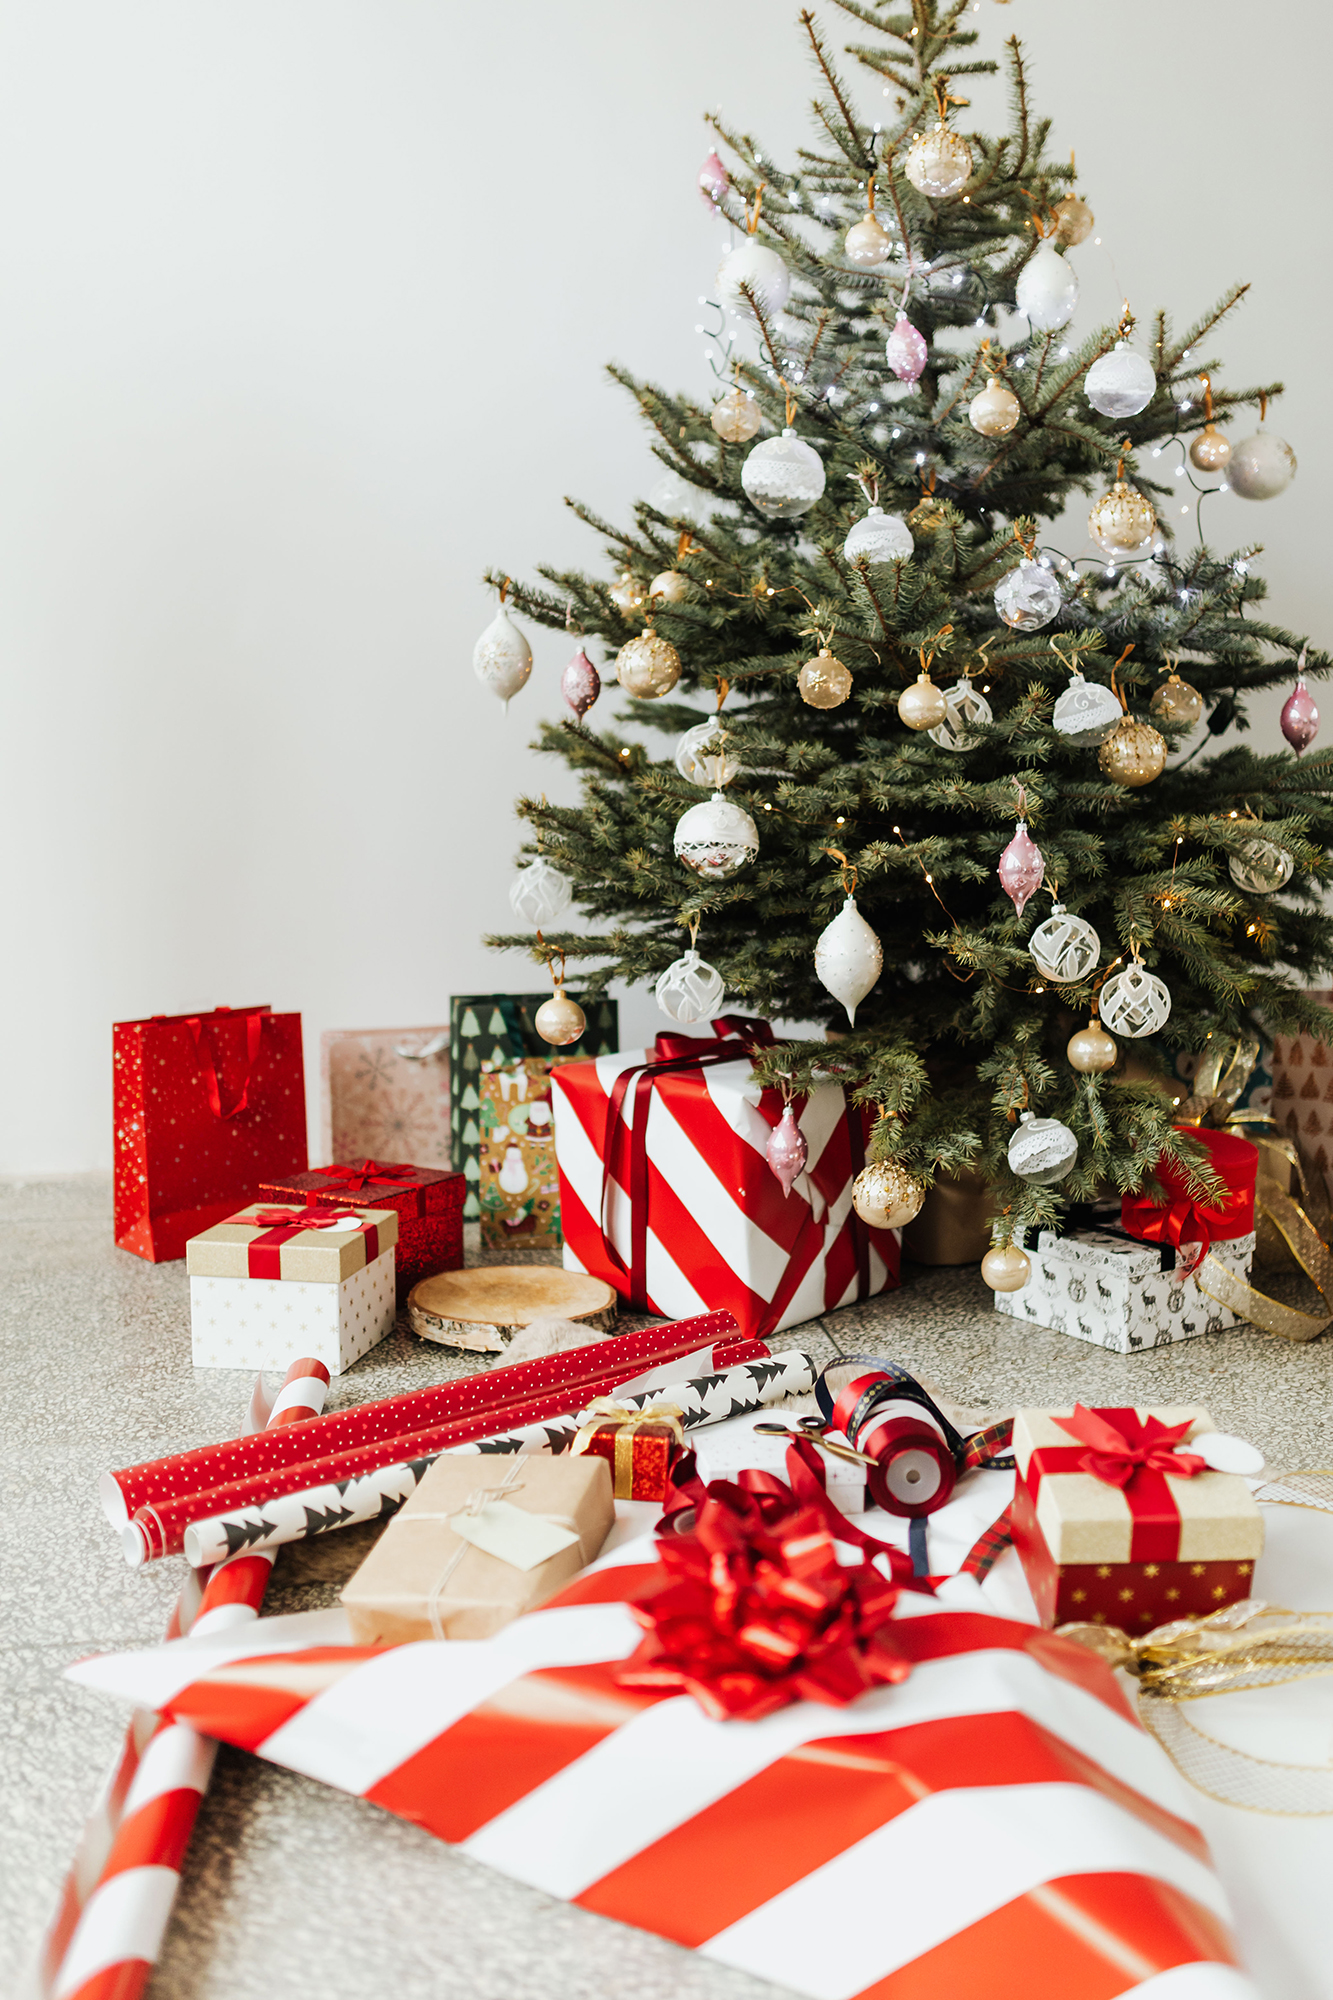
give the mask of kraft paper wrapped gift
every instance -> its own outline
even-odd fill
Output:
[[[477,1640],[488,1638],[524,1612],[542,1603],[598,1555],[615,1518],[610,1469],[602,1457],[539,1454],[445,1454],[438,1458],[341,1594],[356,1642],[394,1644],[430,1639]],[[541,1555],[542,1539],[528,1545],[535,1528],[537,1536],[562,1545],[525,1568],[519,1563]],[[495,1553],[504,1547],[520,1561]]]
[[[258,1202],[189,1240],[185,1251],[190,1283],[193,1363],[197,1367],[279,1370],[301,1355],[321,1360],[334,1375],[343,1372],[391,1331],[395,1318],[395,1249],[399,1219],[393,1210],[280,1207]]]
[[[1041,1230],[1035,1247],[1028,1245],[1032,1273],[1022,1290],[994,1296],[997,1311],[1123,1354],[1230,1329],[1244,1322],[1235,1311],[1204,1293],[1194,1275],[1185,1272],[1182,1258],[1167,1251],[1165,1271],[1162,1248],[1103,1231],[1085,1229],[1064,1237],[1051,1230]],[[1248,1278],[1256,1240],[1252,1231],[1243,1237],[1211,1244],[1211,1255],[1241,1278]]]
[[[1248,1484],[1239,1476],[1202,1468],[1190,1442],[1217,1429],[1204,1407],[1190,1406],[1017,1411],[1012,1445],[1017,1469],[1011,1519],[1013,1537],[1039,1616],[1046,1625],[1085,1622],[1112,1624],[1134,1634],[1182,1617],[1202,1616],[1250,1595],[1254,1565],[1263,1548],[1263,1521]]]

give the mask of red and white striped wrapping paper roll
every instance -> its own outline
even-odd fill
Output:
[[[717,1312],[665,1327],[647,1328],[576,1349],[481,1373],[297,1423],[299,1411],[279,1439],[267,1431],[101,1475],[99,1493],[108,1518],[118,1532],[139,1508],[214,1489],[268,1471],[418,1432],[447,1422],[505,1409],[504,1423],[534,1421],[578,1407],[606,1389],[625,1383],[645,1368],[700,1356],[700,1365],[685,1372],[699,1374],[732,1359],[742,1347],[733,1318]]]
[[[68,1670],[79,1682],[162,1705],[172,1716],[419,1823],[472,1856],[555,1897],[658,1933],[710,1958],[820,2000],[916,2000],[982,1990],[989,2000],[1030,2000],[1033,1992],[1087,2000],[1259,2000],[1237,1962],[1223,1892],[1170,1765],[1134,1719],[1109,1670],[1088,1652],[1035,1627],[990,1616],[970,1579],[951,1579],[944,1599],[903,1594],[894,1639],[914,1664],[909,1678],[841,1708],[800,1702],[757,1722],[711,1721],[690,1697],[619,1686],[615,1672],[643,1636],[622,1597],[649,1570],[651,1542],[624,1546],[490,1641],[347,1648],[315,1643],[328,1615],[284,1620],[268,1646],[265,1633],[90,1661]]]

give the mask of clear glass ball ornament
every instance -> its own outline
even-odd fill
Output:
[[[900,516],[886,512],[878,506],[872,506],[864,517],[854,522],[848,531],[843,547],[844,558],[851,564],[863,559],[874,565],[909,559],[914,554],[914,541],[910,530]]]
[[[781,310],[790,295],[791,274],[784,260],[777,251],[748,237],[724,257],[716,272],[716,283],[720,302],[726,307],[739,312],[747,312],[751,309],[741,287],[747,287],[764,313],[770,316]]]
[[[679,655],[673,646],[650,628],[645,628],[641,635],[627,642],[617,654],[617,673],[619,685],[630,695],[642,699],[658,699],[673,690],[680,677],[681,663]]]
[[[1086,748],[1099,746],[1122,719],[1123,710],[1117,698],[1110,688],[1085,679],[1081,673],[1076,673],[1055,703],[1052,718],[1053,728],[1074,746]]]
[[[870,1227],[884,1229],[899,1229],[911,1222],[920,1211],[925,1197],[925,1189],[897,1162],[886,1160],[870,1163],[858,1173],[853,1183],[853,1206],[859,1218]]]
[[[573,882],[544,856],[539,855],[531,864],[519,870],[509,888],[509,904],[516,917],[531,928],[544,929],[559,919],[570,907],[573,896]]]
[[[1284,491],[1296,474],[1297,462],[1291,447],[1274,434],[1262,430],[1234,446],[1226,471],[1226,482],[1236,494],[1254,500],[1270,499]]]
[[[1231,458],[1231,444],[1223,432],[1210,422],[1195,438],[1190,446],[1189,457],[1196,468],[1211,472],[1224,470]]]
[[[1099,935],[1089,922],[1067,911],[1062,904],[1056,903],[1048,917],[1034,931],[1029,941],[1030,956],[1043,976],[1056,984],[1075,984],[1086,978],[1098,966],[1101,948]]]
[[[973,161],[970,149],[962,138],[941,122],[932,129],[914,134],[902,169],[908,180],[921,192],[935,199],[943,199],[959,191],[972,175]]]
[[[697,524],[703,521],[713,503],[708,495],[700,489],[689,484],[675,472],[667,471],[654,483],[647,496],[648,503],[671,521],[688,520]]]
[[[789,427],[776,438],[767,439],[754,446],[745,459],[740,479],[745,493],[760,513],[771,519],[795,519],[807,513],[822,496],[825,486],[825,470],[818,453]]]
[[[500,698],[506,710],[510,699],[526,684],[532,669],[532,653],[526,638],[502,606],[494,619],[477,640],[473,652],[473,667],[478,679]]]
[[[845,1007],[850,1025],[854,1026],[856,1008],[872,990],[882,970],[883,956],[880,940],[871,927],[860,914],[854,897],[848,894],[842,908],[825,928],[816,943],[814,958],[816,976],[833,998]]]
[[[710,798],[688,809],[674,828],[673,845],[677,859],[706,880],[726,880],[753,859],[759,848],[758,831],[750,814],[717,789]]]
[[[1229,873],[1238,887],[1252,894],[1266,895],[1275,893],[1286,885],[1295,870],[1293,856],[1276,843],[1264,837],[1256,837],[1245,844],[1242,852],[1229,858]]]
[[[1092,407],[1102,415],[1115,419],[1125,418],[1138,414],[1151,402],[1157,390],[1156,374],[1148,360],[1121,339],[1111,351],[1093,363],[1085,379],[1085,393]]]
[[[1098,755],[1099,768],[1106,777],[1127,789],[1136,789],[1154,781],[1166,766],[1167,744],[1160,732],[1150,725],[1126,714],[1120,720],[1101,745]]]
[[[1095,225],[1095,217],[1088,204],[1077,195],[1072,194],[1065,197],[1056,204],[1053,211],[1056,223],[1056,241],[1067,247],[1074,247],[1086,240]]]
[[[993,1291],[1006,1293],[1022,1289],[1027,1283],[1031,1273],[1030,1259],[1021,1247],[1012,1243],[1003,1246],[993,1245],[982,1259],[980,1269],[983,1280]]]
[[[754,437],[762,425],[762,414],[754,397],[740,387],[735,387],[718,401],[710,415],[710,423],[715,433],[726,443],[744,443]]]
[[[1009,1144],[1007,1155],[1009,1167],[1014,1174],[1037,1185],[1050,1185],[1064,1178],[1071,1170],[1077,1158],[1078,1146],[1074,1133],[1058,1119],[1038,1117],[1030,1111],[1024,1111]]]
[[[716,717],[690,727],[679,739],[674,754],[675,768],[685,780],[703,789],[718,790],[733,781],[743,767],[727,745],[725,731]]]
[[[980,434],[987,437],[1006,435],[1014,429],[1022,414],[1018,398],[996,376],[992,376],[986,387],[973,398],[969,406],[969,420],[973,428]]]
[[[917,732],[926,731],[941,725],[947,717],[947,702],[943,691],[934,684],[927,671],[923,669],[915,682],[902,691],[898,704],[899,719],[909,728]]]
[[[930,741],[953,752],[962,752],[972,747],[976,739],[976,732],[993,722],[991,706],[970,680],[964,678],[942,691],[947,709],[943,721],[928,731]]]
[[[1099,1008],[1104,1027],[1112,1034],[1127,1038],[1139,1038],[1155,1033],[1165,1024],[1171,1013],[1171,996],[1164,982],[1137,962],[1108,978],[1101,990]]]
[[[889,261],[893,254],[893,238],[871,211],[864,218],[848,230],[844,240],[844,251],[849,262],[861,268],[876,268]]]
[[[1204,705],[1202,695],[1174,672],[1154,691],[1149,704],[1150,712],[1160,721],[1175,725],[1192,727],[1201,719]]]
[[[723,997],[725,986],[723,976],[691,947],[661,973],[655,985],[656,1000],[663,1013],[679,1024],[688,1025],[713,1016]]]
[[[1001,580],[993,593],[996,610],[1005,623],[1016,631],[1040,630],[1059,614],[1063,601],[1060,585],[1053,573],[1038,562],[1024,560]]]
[[[803,702],[819,709],[831,709],[844,703],[852,690],[853,678],[847,667],[824,646],[816,657],[805,662],[798,675],[798,688]]]
[[[1113,557],[1132,556],[1147,550],[1157,531],[1157,517],[1148,497],[1122,479],[1117,479],[1108,492],[1096,501],[1089,514],[1088,527],[1092,539],[1105,554]]]
[[[1079,294],[1077,279],[1073,269],[1050,241],[1044,241],[1018,276],[1015,293],[1017,310],[1025,316],[1034,331],[1055,331],[1067,324],[1077,306]]]

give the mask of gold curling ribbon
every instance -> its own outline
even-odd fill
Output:
[[[1175,1620],[1135,1640],[1118,1628],[1079,1623],[1058,1628],[1058,1635],[1076,1641],[1138,1679],[1140,1719],[1192,1785],[1215,1799],[1253,1811],[1282,1816],[1333,1815],[1333,1766],[1280,1764],[1231,1747],[1202,1729],[1180,1706],[1199,1699],[1333,1673],[1333,1612],[1293,1612],[1249,1598],[1201,1619]]]
[[[651,1423],[666,1424],[678,1445],[684,1445],[683,1419],[684,1413],[678,1406],[666,1404],[651,1405],[638,1409],[628,1409],[609,1398],[601,1397],[586,1406],[589,1420],[579,1430],[571,1449],[576,1455],[590,1451],[595,1437],[609,1420],[617,1424],[614,1441],[613,1488],[615,1498],[632,1498],[633,1480],[633,1442],[638,1430]]]

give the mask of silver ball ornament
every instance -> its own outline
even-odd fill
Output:
[[[1065,1177],[1071,1170],[1077,1158],[1078,1146],[1074,1133],[1060,1121],[1052,1118],[1039,1118],[1029,1110],[1021,1114],[1018,1128],[1010,1141],[1007,1154],[1009,1167],[1014,1174],[1037,1185],[1051,1185]]]
[[[1063,604],[1062,592],[1058,581],[1051,571],[1036,561],[1024,560],[1001,580],[993,593],[997,613],[1012,630],[1029,631],[1041,629],[1059,614]]]
[[[689,808],[676,825],[672,842],[676,858],[695,873],[708,880],[726,880],[750,861],[759,850],[758,830],[751,815],[717,789],[709,799]]]

